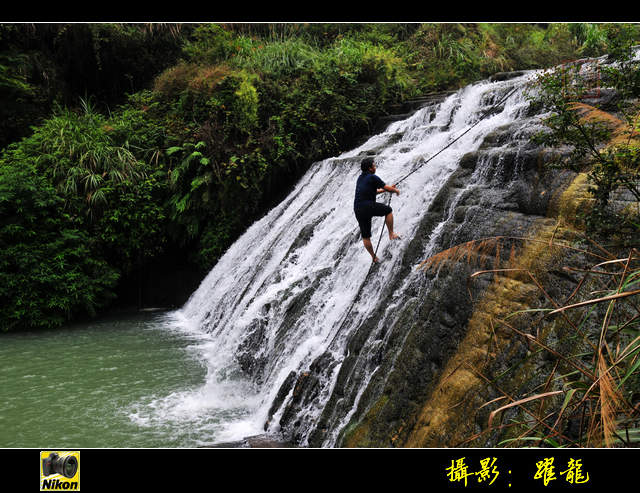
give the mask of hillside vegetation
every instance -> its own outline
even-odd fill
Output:
[[[391,113],[401,101],[429,92],[454,89],[497,72],[547,67],[579,57],[596,56],[639,39],[637,26],[581,24],[206,24],[199,25],[119,24],[0,24],[0,207],[0,327],[2,331],[59,326],[78,317],[92,316],[114,306],[180,303],[244,229],[281,199],[311,164],[353,146],[370,133],[378,117]],[[168,281],[176,272],[187,273],[184,286]]]

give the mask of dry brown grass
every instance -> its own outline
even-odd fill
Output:
[[[531,325],[526,329],[519,329],[514,318],[496,315],[488,321],[494,338],[497,328],[507,329],[525,341],[531,351],[546,352],[556,361],[544,384],[528,395],[512,395],[500,388],[474,365],[457,362],[455,373],[470,372],[487,385],[496,387],[502,395],[480,407],[496,407],[490,413],[486,429],[459,444],[470,443],[490,431],[505,430],[510,433],[502,445],[526,446],[533,444],[598,447],[637,446],[640,429],[640,403],[634,403],[633,395],[640,390],[626,387],[640,373],[640,308],[635,305],[640,293],[637,285],[640,275],[640,251],[632,249],[626,258],[618,258],[606,249],[591,241],[592,249],[576,248],[570,244],[556,241],[553,233],[548,239],[501,236],[476,240],[454,246],[422,262],[418,267],[426,270],[437,269],[449,262],[465,262],[472,266],[493,267],[473,273],[472,278],[485,274],[511,276],[516,273],[524,274],[547,300],[550,307],[541,309],[537,325],[554,324],[552,317],[561,317],[575,342],[576,354],[570,354],[545,342],[544,330]],[[517,242],[536,243],[535,252],[556,248],[574,250],[598,261],[589,269],[564,268],[584,276],[564,303],[558,303],[549,295],[528,266],[518,265]],[[598,334],[584,327],[588,312],[599,305],[606,307]],[[568,419],[575,420],[577,415],[581,417],[577,437],[565,434]],[[521,417],[507,423],[501,422],[504,411],[518,409]],[[434,408],[424,412],[432,423],[429,429],[433,431],[433,423],[438,415]],[[591,283],[588,293],[585,279],[597,277],[596,290]],[[508,241],[511,249],[509,256],[502,253]],[[440,385],[452,385],[448,376]],[[632,336],[622,336],[623,331],[629,331]],[[571,302],[581,298],[585,301]],[[576,348],[581,347],[582,355]]]
[[[224,65],[209,66],[183,62],[176,65],[164,72],[155,79],[153,90],[167,97],[176,97],[182,92],[188,89],[192,91],[211,95],[216,88],[230,73],[230,69]]]
[[[559,307],[545,314],[541,320],[549,321],[548,317],[575,312],[571,322],[576,347],[582,347],[583,354],[561,352],[548,345],[538,336],[519,330],[504,320],[495,320],[502,326],[525,338],[529,343],[552,355],[568,372],[564,375],[556,375],[557,363],[547,379],[544,391],[532,396],[522,397],[508,396],[510,403],[491,412],[488,431],[496,414],[516,405],[534,420],[520,422],[520,434],[504,443],[522,444],[522,438],[540,437],[540,443],[593,447],[636,446],[640,420],[640,403],[634,403],[634,396],[639,389],[625,388],[625,382],[639,373],[640,331],[637,325],[640,315],[636,302],[640,289],[630,289],[640,275],[640,252],[632,248],[627,258],[611,259],[585,271],[585,276],[606,273],[601,284],[603,289],[584,293],[588,300]],[[606,306],[599,333],[587,330],[579,321],[587,320],[586,312],[599,304]],[[567,424],[565,415],[582,416],[577,439],[564,436],[563,430]],[[537,410],[524,404],[546,398],[559,393],[564,395],[563,405],[540,404]],[[547,391],[552,379],[563,390]],[[631,328],[630,336],[621,337],[622,328]],[[551,419],[555,420],[552,428],[545,425]],[[603,270],[604,266],[616,266],[610,271]],[[624,269],[614,270],[624,264]],[[575,289],[580,290],[582,283]],[[630,430],[634,438],[630,438]]]

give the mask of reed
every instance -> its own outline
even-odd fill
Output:
[[[502,318],[492,317],[489,323],[494,327],[503,329],[522,339],[534,357],[548,355],[547,359],[555,362],[537,387],[527,389],[523,395],[516,395],[502,388],[488,366],[483,369],[472,369],[487,385],[497,390],[499,397],[484,403],[480,408],[492,409],[489,413],[486,428],[466,441],[471,442],[486,434],[506,433],[498,446],[609,447],[637,447],[640,443],[640,279],[640,250],[632,247],[624,256],[616,255],[591,240],[591,250],[555,240],[501,236],[476,240],[454,246],[422,262],[418,268],[425,270],[437,269],[448,262],[466,262],[470,265],[483,268],[470,275],[472,279],[484,275],[511,276],[517,273],[528,277],[546,301],[542,306],[519,311]],[[552,298],[530,267],[519,267],[516,242],[536,242],[548,244],[550,248],[559,248],[581,253],[597,262],[585,270],[565,265],[564,270],[583,276],[562,304]],[[561,324],[568,329],[564,336],[548,338],[549,331]],[[507,242],[511,243],[511,255],[502,254]]]

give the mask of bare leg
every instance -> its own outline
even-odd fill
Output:
[[[368,251],[371,256],[373,260],[373,262],[378,262],[379,260],[377,256],[375,254],[370,238],[363,238],[363,242],[366,250]]]
[[[398,239],[401,237],[395,233],[394,234],[393,227],[393,215],[394,214],[390,213],[385,216],[385,223],[387,227],[389,234],[389,238],[393,240],[394,239]]]

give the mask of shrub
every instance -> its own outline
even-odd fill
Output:
[[[584,103],[586,97],[594,91],[593,81],[585,79],[578,64],[567,67],[560,67],[543,74],[538,79],[539,92],[532,97],[533,102],[549,110],[549,114],[544,120],[547,130],[537,137],[538,142],[551,146],[568,146],[572,153],[565,161],[552,164],[557,167],[565,167],[577,172],[586,170],[591,186],[590,191],[595,199],[593,208],[584,212],[588,232],[605,234],[613,238],[619,230],[631,229],[631,242],[640,229],[635,218],[622,216],[611,205],[612,194],[618,190],[626,190],[635,200],[640,200],[640,160],[638,151],[637,112],[630,104],[629,99],[638,95],[638,62],[634,61],[627,50],[616,48],[618,61],[616,65],[603,68],[605,83],[610,84],[618,93],[617,111],[622,118]],[[620,41],[616,39],[616,47]]]
[[[201,94],[206,97],[210,97],[213,93],[217,86],[229,74],[229,69],[223,65],[202,65],[193,63],[181,62],[176,65],[166,70],[155,79],[153,90],[164,99],[169,100],[174,100],[180,97],[187,91]]]
[[[67,207],[76,214],[83,214],[91,220],[99,216],[107,205],[106,196],[114,185],[128,179],[135,180],[142,176],[136,158],[127,147],[115,144],[108,135],[111,128],[103,117],[87,107],[82,115],[63,109],[35,130],[33,135],[17,144],[12,144],[7,150],[6,159],[33,164],[56,188],[57,192],[65,198]]]
[[[5,163],[0,166],[0,217],[4,218],[0,228],[0,329],[4,331],[28,328],[56,327],[80,314],[94,315],[97,308],[104,306],[113,298],[112,290],[118,278],[116,270],[92,255],[90,239],[77,223],[64,209],[64,201],[58,197],[54,189],[34,168],[18,162]]]
[[[44,325],[57,325],[81,308],[85,313],[92,314],[112,299],[117,279],[151,260],[165,247],[166,230],[164,206],[166,175],[163,171],[158,150],[164,146],[164,136],[157,125],[144,119],[144,112],[129,107],[110,119],[96,113],[86,101],[83,112],[61,110],[34,131],[33,135],[9,146],[0,159],[0,168],[4,171],[5,197],[8,202],[0,213],[4,219],[7,250],[26,262],[19,274],[7,258],[1,270],[9,286],[22,285],[43,297],[41,304],[47,304],[53,311],[16,312],[27,326],[38,326],[37,317],[42,316]],[[32,283],[43,283],[35,262],[41,262],[48,279],[60,278],[62,295],[53,290],[51,296],[35,287]],[[21,208],[32,213],[24,218],[12,213],[8,203],[19,199],[25,201]],[[24,237],[9,238],[8,231],[24,231]],[[83,294],[70,293],[80,285],[86,292],[87,300]],[[61,261],[49,267],[47,254]],[[46,204],[51,210],[48,217],[41,203]],[[18,255],[20,249],[31,250],[29,254]],[[64,292],[73,294],[73,299],[64,298]],[[40,307],[32,299],[29,306]],[[23,176],[24,183],[20,184],[17,176]],[[20,166],[25,168],[22,173],[16,173]],[[135,145],[130,150],[129,140]]]

